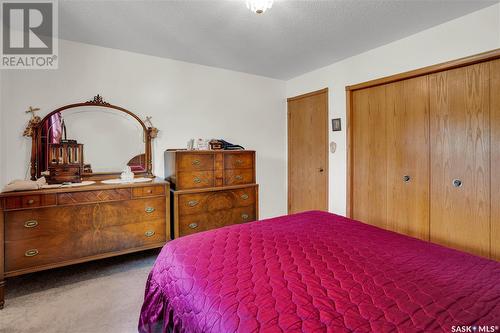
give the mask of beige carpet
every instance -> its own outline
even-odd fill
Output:
[[[18,333],[29,332],[43,333],[47,332],[62,333],[120,333],[137,332],[138,317],[143,298],[145,282],[158,251],[155,250],[61,268],[14,278],[7,280],[7,291],[5,308],[0,311],[0,333]]]

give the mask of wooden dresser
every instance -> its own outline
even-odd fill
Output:
[[[173,150],[165,152],[165,176],[171,183],[172,227],[175,237],[183,236],[198,232],[238,223],[254,221],[258,219],[258,186],[255,182],[255,152],[246,150],[238,151],[200,151]]]
[[[33,191],[15,192],[0,194],[0,239],[4,245],[0,249],[0,307],[3,307],[5,278],[62,266],[138,251],[160,247],[170,238],[169,197],[169,183],[162,180],[156,180],[148,183],[109,185],[98,183],[93,185],[61,189],[52,189]]]

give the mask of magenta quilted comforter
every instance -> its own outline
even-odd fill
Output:
[[[139,332],[165,332],[168,324],[180,332],[447,332],[458,332],[463,328],[478,332],[480,328],[498,332],[500,324],[500,263],[484,259],[386,231],[332,214],[314,211],[251,223],[227,227],[174,240],[166,245],[157,259],[148,279],[139,325]]]

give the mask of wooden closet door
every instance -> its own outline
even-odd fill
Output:
[[[367,223],[381,227],[386,229],[387,219],[387,161],[386,156],[387,152],[386,141],[386,87],[381,85],[376,87],[354,91],[352,96],[353,110],[351,119],[353,132],[352,137],[353,164],[352,199],[352,218]]]
[[[490,110],[491,128],[491,197],[491,235],[490,239],[491,249],[491,258],[493,259],[500,260],[500,175],[497,174],[500,170],[500,60],[490,61],[490,90],[491,106]]]
[[[387,103],[387,201],[387,225],[388,229],[425,240],[429,240],[429,183],[430,179],[429,170],[429,100],[428,77],[423,76],[388,84],[386,89]]]
[[[431,241],[484,256],[489,256],[490,218],[490,142],[489,109],[490,105],[489,94],[489,63],[482,63],[430,75],[431,155],[431,214],[430,237]],[[461,181],[461,185],[452,183],[456,180]]]
[[[328,88],[288,99],[288,214],[311,210],[328,210],[328,191],[329,185],[328,164]]]

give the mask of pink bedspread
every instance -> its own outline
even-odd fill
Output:
[[[148,279],[139,325],[139,332],[164,332],[169,322],[180,332],[444,332],[458,331],[457,325],[476,326],[476,332],[485,325],[491,330],[482,332],[497,332],[500,325],[500,263],[484,259],[386,231],[332,214],[315,211],[218,229],[177,239],[167,244],[157,259]]]

